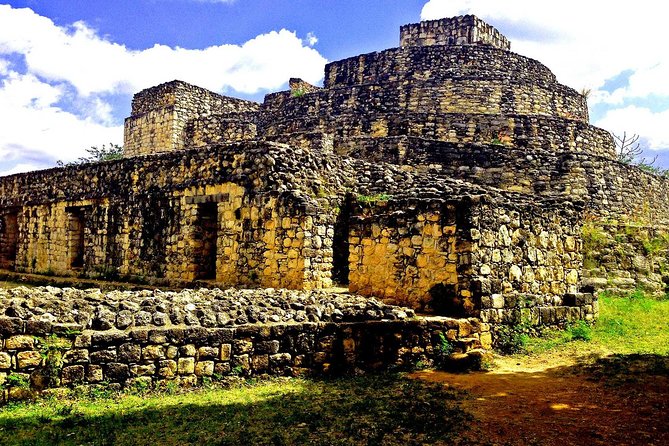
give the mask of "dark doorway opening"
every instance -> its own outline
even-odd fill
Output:
[[[17,255],[18,241],[18,232],[17,213],[9,213],[4,215],[0,216],[0,268],[12,270],[14,269]]]
[[[208,280],[215,279],[216,275],[218,228],[218,210],[217,203],[205,203],[198,205],[197,214],[197,221],[195,230],[196,274],[196,278],[202,280]]]
[[[68,252],[70,268],[75,269],[83,268],[84,264],[84,247],[85,234],[84,213],[82,209],[68,209]]]
[[[349,262],[349,242],[350,220],[352,209],[352,197],[347,197],[340,207],[340,211],[336,221],[334,230],[333,249],[332,279],[335,284],[344,285],[349,285],[349,273],[350,269]]]

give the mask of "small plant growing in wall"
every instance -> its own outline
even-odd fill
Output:
[[[3,384],[3,388],[9,388],[30,389],[30,384],[29,379],[25,375],[14,373],[10,373],[6,378]]]
[[[294,98],[299,98],[303,97],[306,93],[306,91],[303,87],[299,87],[294,89],[291,91],[291,97]]]
[[[443,333],[439,333],[438,336],[437,343],[435,351],[435,365],[437,369],[442,369],[446,368],[447,363],[450,356],[454,351],[454,347],[449,341]]]
[[[37,338],[38,343],[40,344],[40,352],[44,363],[43,372],[43,376],[46,380],[46,386],[53,386],[58,385],[58,380],[63,364],[63,352],[70,348],[71,348],[71,341],[52,334],[46,338]]]

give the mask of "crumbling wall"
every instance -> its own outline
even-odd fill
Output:
[[[141,91],[133,97],[131,116],[126,119],[124,135],[124,156],[136,156],[185,149],[185,138],[184,133],[187,123],[194,118],[206,116],[212,114],[232,114],[257,111],[261,105],[254,102],[223,96],[202,88],[179,81],[174,81]]]
[[[309,190],[310,183],[307,178],[297,179],[304,173],[302,164],[289,156],[282,157],[282,151],[292,150],[285,146],[274,146],[276,154],[265,145],[250,145],[166,154],[149,159],[138,158],[10,176],[0,179],[0,213],[13,216],[16,228],[0,239],[2,252],[13,250],[11,234],[16,234],[16,258],[12,265],[17,271],[136,280],[159,279],[174,283],[210,280],[229,285],[256,285],[308,289],[331,286],[333,214],[318,208],[318,204],[296,194],[300,187]],[[297,174],[292,177],[300,185],[283,194],[277,192],[278,182],[292,169]],[[280,167],[283,162],[293,167]]]

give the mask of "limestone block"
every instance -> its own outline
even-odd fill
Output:
[[[8,353],[4,352],[0,352],[0,369],[7,370],[5,369],[10,369],[12,364],[11,357]]]
[[[150,345],[142,349],[142,355],[143,359],[148,360],[154,360],[165,359],[166,355],[165,354],[165,349],[163,346],[155,345]]]
[[[61,382],[63,385],[67,385],[84,382],[85,370],[84,366],[80,365],[74,365],[74,366],[63,367],[61,374]]]
[[[35,343],[35,338],[31,336],[21,335],[13,336],[5,340],[5,350],[27,350],[32,349]]]
[[[196,376],[212,376],[214,372],[214,361],[198,361],[195,365],[194,372]]]
[[[189,358],[179,358],[177,367],[179,375],[187,375],[195,373],[195,358],[191,357]]]
[[[22,351],[17,354],[17,361],[19,369],[23,369],[31,367],[36,367],[40,365],[42,361],[42,356],[40,352],[34,351]]]
[[[173,360],[162,360],[158,362],[158,370],[157,375],[164,378],[171,378],[175,376],[177,371],[177,362]]]

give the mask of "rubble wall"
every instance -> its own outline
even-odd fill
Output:
[[[294,288],[312,288],[330,285],[332,254],[332,217],[328,212],[308,211],[306,203],[288,193],[281,196],[272,190],[270,174],[277,163],[264,146],[251,144],[238,148],[227,148],[167,154],[150,158],[138,158],[16,175],[0,179],[0,211],[3,221],[13,219],[14,224],[3,224],[0,233],[3,263],[18,271],[51,274],[141,280],[154,278],[176,283],[198,280],[211,280],[230,285],[258,285]],[[10,239],[14,240],[16,247],[13,259],[7,254],[13,247]],[[284,148],[271,155],[280,157]]]

